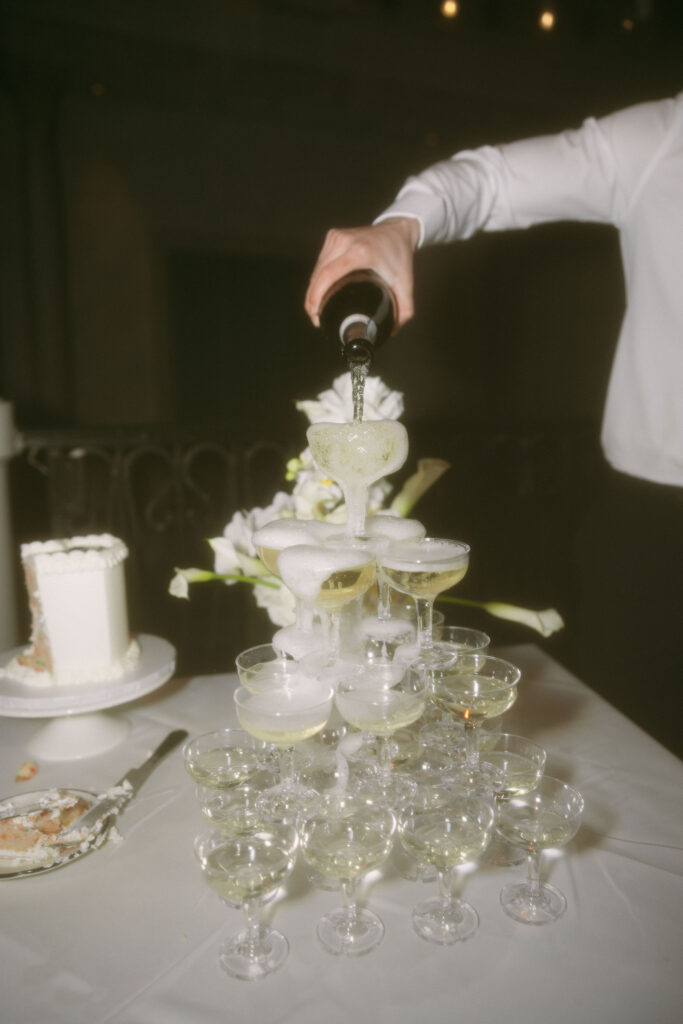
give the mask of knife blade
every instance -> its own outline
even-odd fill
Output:
[[[114,791],[121,790],[110,795],[106,794],[96,801],[83,815],[72,822],[68,831],[59,840],[67,843],[71,833],[82,833],[84,829],[90,831],[100,820],[103,824],[109,819],[118,814],[137,792],[160,761],[166,756],[182,741],[189,735],[186,730],[178,729],[169,733],[153,752],[142,764],[129,770],[113,787]]]

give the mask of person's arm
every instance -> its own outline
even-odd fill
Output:
[[[398,326],[413,315],[413,256],[415,249],[424,244],[467,238],[481,230],[492,231],[523,227],[554,220],[581,220],[620,224],[673,115],[676,101],[668,100],[629,108],[600,120],[588,119],[579,130],[459,153],[432,166],[406,182],[394,203],[378,217],[372,226],[329,232],[310,280],[305,307],[315,323],[323,295],[336,280],[353,269],[369,266],[382,275],[395,292],[399,309]]]

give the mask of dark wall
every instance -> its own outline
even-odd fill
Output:
[[[505,0],[462,4],[463,19],[447,26],[431,4],[408,0],[265,0],[259,1],[5,0],[0,10],[0,394],[13,402],[22,428],[190,423],[238,441],[264,435],[303,449],[305,422],[293,404],[327,387],[342,368],[302,313],[307,278],[328,227],[366,223],[390,202],[406,175],[461,148],[561,130],[631,103],[671,95],[683,88],[680,5],[654,1],[633,6],[643,17],[623,31],[618,0],[563,2],[557,33],[543,36],[533,24],[534,4]],[[578,519],[594,484],[600,413],[624,300],[616,233],[605,226],[556,224],[423,251],[416,262],[417,317],[386,347],[376,367],[388,384],[404,393],[411,448],[409,470],[419,456],[443,456],[453,468],[418,510],[430,529],[470,540],[477,555],[466,583],[470,595],[557,606],[572,620],[572,546]]]

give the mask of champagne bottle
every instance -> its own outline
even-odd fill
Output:
[[[354,270],[338,280],[326,294],[321,305],[320,322],[324,332],[329,339],[341,345],[341,350],[349,371],[356,366],[370,367],[375,351],[392,333],[396,316],[395,300],[390,289],[377,273],[369,269]]]

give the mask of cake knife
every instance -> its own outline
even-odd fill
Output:
[[[112,824],[113,820],[138,791],[159,762],[182,741],[188,737],[187,730],[179,729],[170,732],[149,757],[140,765],[129,770],[115,785],[113,794],[105,794],[94,802],[86,812],[71,823],[68,830],[60,838],[60,845],[69,843],[72,833],[83,834],[83,830],[90,831],[97,826],[97,832],[101,832]]]

